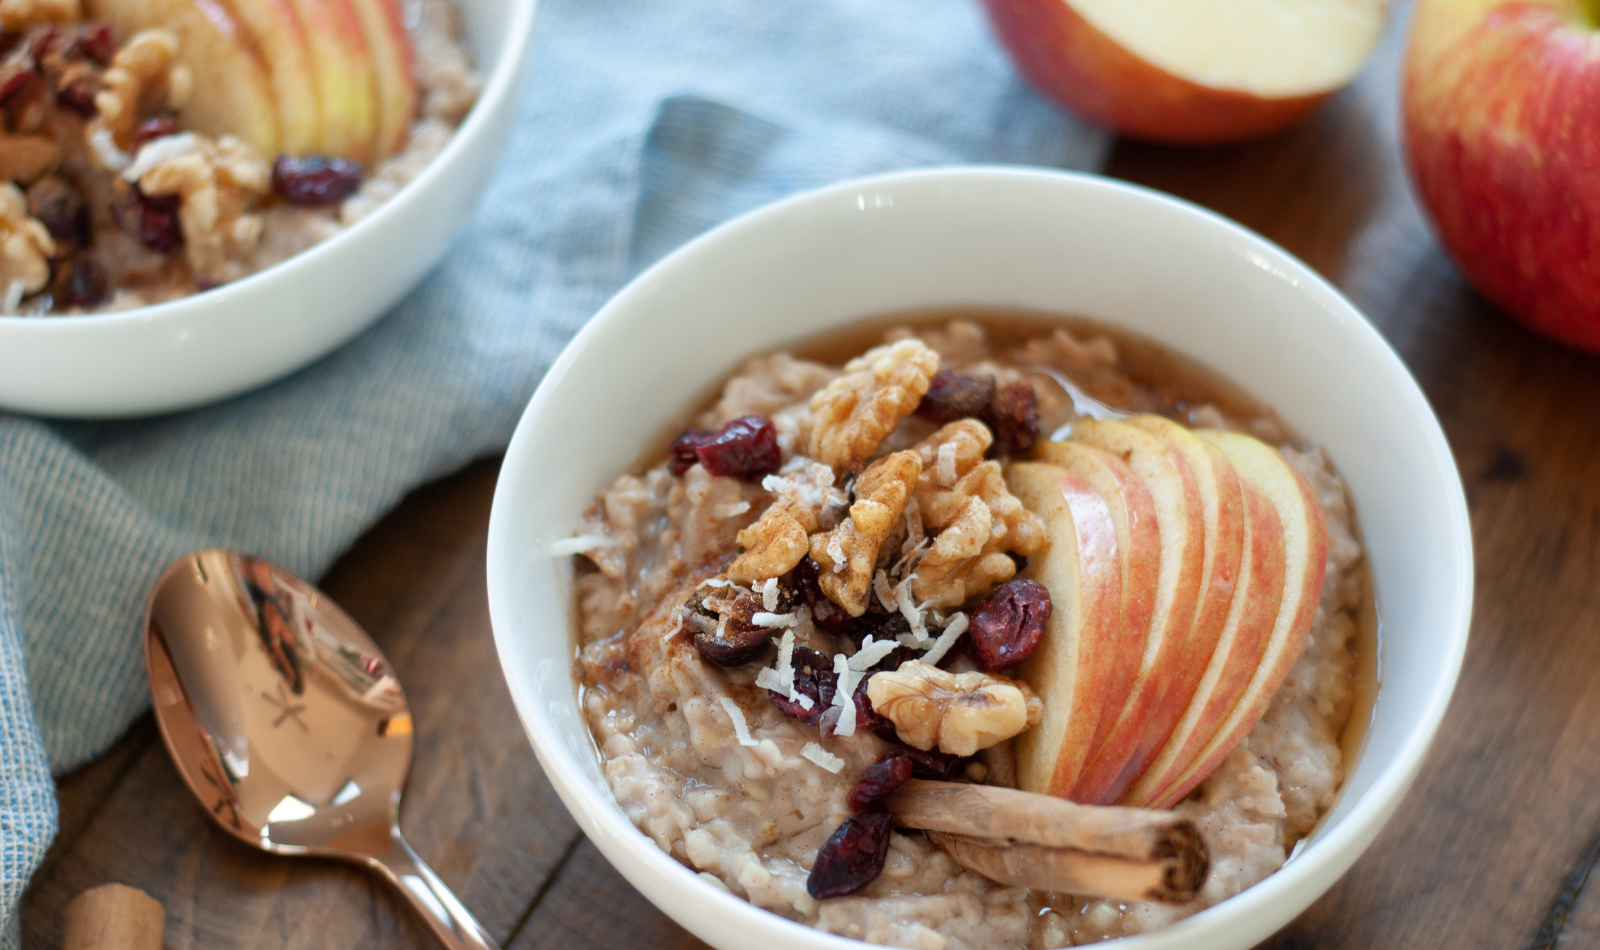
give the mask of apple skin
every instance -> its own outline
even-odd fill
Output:
[[[1592,352],[1600,352],[1600,166],[1600,33],[1585,23],[1578,0],[1418,0],[1405,63],[1402,92],[1405,148],[1413,181],[1443,245],[1471,283],[1492,302],[1541,333]]]
[[[410,36],[396,0],[352,0],[352,7],[362,25],[373,66],[377,107],[376,152],[374,158],[379,161],[399,151],[403,145],[416,114],[418,97],[415,75],[415,58]]]
[[[1216,144],[1260,137],[1281,130],[1316,108],[1332,91],[1294,97],[1264,98],[1243,92],[1202,86],[1143,61],[1089,22],[1061,0],[983,0],[990,22],[1025,77],[1039,90],[1084,117],[1128,137],[1169,144]]]

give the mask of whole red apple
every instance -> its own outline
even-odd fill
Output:
[[[1390,0],[1077,0],[983,0],[991,22],[1024,76],[1038,89],[1079,114],[1127,136],[1161,142],[1197,144],[1227,142],[1269,134],[1300,118],[1352,79],[1369,56],[1383,28]]]
[[[1409,43],[1403,85],[1404,133],[1412,177],[1445,247],[1473,285],[1494,303],[1539,331],[1575,346],[1600,353],[1600,44],[1595,3],[1578,0],[1418,0]]]

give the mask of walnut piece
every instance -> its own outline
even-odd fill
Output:
[[[129,159],[126,153],[142,115],[178,108],[186,101],[192,85],[192,78],[186,67],[175,63],[179,45],[177,36],[169,30],[156,28],[139,31],[119,49],[101,80],[103,86],[93,99],[97,114],[85,130],[93,152],[110,171],[122,171],[117,165],[126,163]]]
[[[247,210],[255,197],[266,192],[270,184],[270,166],[251,144],[229,134],[215,140],[191,132],[156,139],[141,149],[137,162],[122,175],[125,179],[137,182],[140,191],[147,196],[179,195],[181,201],[178,215],[189,265],[198,282],[222,283],[245,275],[247,262],[259,243],[262,231],[261,219]]]
[[[849,509],[849,516],[830,532],[814,534],[810,541],[810,554],[819,567],[819,584],[828,598],[855,617],[861,616],[867,608],[880,549],[895,527],[916,484],[922,467],[917,452],[908,450],[883,457],[870,465],[857,480],[855,488],[856,499]]]
[[[38,135],[9,135],[0,133],[0,180],[12,181],[25,186],[30,184],[56,168],[60,160],[60,148],[53,139]]]
[[[813,414],[807,454],[836,469],[846,468],[869,457],[900,420],[914,411],[928,388],[930,379],[938,369],[939,355],[917,339],[906,339],[869,350],[845,365],[843,374],[814,395],[809,403]]]
[[[955,607],[1015,575],[1016,566],[1006,551],[1028,556],[1044,551],[1049,542],[1041,520],[1008,491],[999,462],[982,458],[993,440],[989,429],[977,420],[965,419],[947,424],[917,446],[923,469],[914,493],[924,525],[935,538],[929,550],[917,565],[913,593],[918,600],[942,608]]]
[[[1039,723],[1044,705],[1025,683],[978,671],[955,674],[917,660],[908,660],[896,670],[876,673],[867,681],[867,691],[874,710],[894,723],[898,737],[909,745],[927,752],[937,746],[941,752],[965,757],[1010,738]]]
[[[0,0],[0,27],[9,32],[21,32],[35,26],[50,24],[68,24],[78,22],[81,17],[80,0]]]
[[[777,474],[763,479],[763,486],[778,496],[757,521],[741,531],[736,540],[745,550],[728,568],[727,577],[747,583],[760,579],[779,577],[795,567],[810,550],[810,534],[832,527],[848,500],[835,486],[832,468],[798,457]]]
[[[22,295],[37,292],[48,283],[50,276],[49,258],[55,254],[56,246],[48,231],[41,222],[29,216],[25,194],[14,184],[6,182],[0,185],[0,294],[8,305],[4,309],[9,313]]]

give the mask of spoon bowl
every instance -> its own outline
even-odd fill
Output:
[[[311,585],[265,561],[228,551],[208,550],[185,556],[167,570],[151,593],[146,622],[146,660],[158,725],[181,775],[215,822],[239,840],[268,852],[339,859],[367,866],[395,885],[419,911],[443,945],[450,948],[493,948],[496,944],[401,837],[398,807],[414,750],[413,723],[402,687],[376,644],[338,605]]]

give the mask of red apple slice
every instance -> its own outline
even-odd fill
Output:
[[[371,58],[361,22],[349,0],[293,0],[295,11],[310,40],[321,116],[321,139],[319,151],[365,164],[372,160],[376,152],[377,124],[376,82]]]
[[[280,151],[293,155],[302,155],[318,151],[321,141],[321,120],[316,71],[310,41],[291,0],[225,0],[230,12],[248,29],[268,69],[280,124]]]
[[[1109,452],[1125,461],[1152,495],[1160,540],[1160,564],[1156,602],[1147,641],[1131,693],[1111,730],[1092,756],[1070,798],[1090,804],[1112,804],[1143,773],[1181,716],[1210,656],[1195,656],[1189,642],[1199,596],[1205,554],[1205,517],[1197,480],[1183,454],[1167,442],[1123,421],[1081,420],[1075,424],[1072,440]],[[1179,688],[1183,682],[1191,683],[1188,694]]]
[[[1159,141],[1196,143],[1228,141],[1268,134],[1296,120],[1353,79],[1380,38],[1388,9],[1385,0],[1084,0],[984,0],[990,19],[1024,75],[1037,87],[1084,116],[1130,136]]]
[[[1249,436],[1226,432],[1200,431],[1195,435],[1222,450],[1241,476],[1263,491],[1277,512],[1285,544],[1284,591],[1267,647],[1242,695],[1193,763],[1183,770],[1179,778],[1152,799],[1158,807],[1171,807],[1208,776],[1254,727],[1300,655],[1320,601],[1326,561],[1327,533],[1321,504],[1309,485],[1275,449]]]
[[[1019,788],[1064,797],[1071,792],[1092,746],[1091,742],[1104,709],[1121,617],[1121,565],[1117,544],[1118,535],[1108,504],[1088,481],[1058,466],[1020,461],[1008,467],[1007,482],[1013,494],[1043,521],[1051,543],[1046,552],[1031,558],[1024,576],[1043,584],[1050,593],[1053,608],[1041,642],[1020,672],[1044,702],[1044,717],[1038,725],[1018,736],[1015,747]]]
[[[1184,716],[1156,760],[1123,799],[1122,804],[1146,807],[1194,763],[1241,697],[1259,667],[1270,641],[1280,608],[1285,582],[1285,547],[1281,524],[1271,500],[1253,482],[1241,479],[1245,504],[1245,551],[1230,612],[1210,662]]]
[[[1098,749],[1114,726],[1130,696],[1144,655],[1157,598],[1160,567],[1160,539],[1152,495],[1127,464],[1112,454],[1075,442],[1044,442],[1034,449],[1036,459],[1065,469],[1086,480],[1108,506],[1116,532],[1121,575],[1121,615],[1107,689],[1106,706],[1108,712],[1101,716],[1089,749]]]
[[[108,23],[124,41],[141,30],[160,27],[169,30],[178,38],[177,62],[189,68],[193,78],[192,93],[177,117],[181,128],[216,136],[231,134],[244,138],[269,158],[277,153],[280,143],[279,122],[267,68],[257,54],[250,34],[217,0],[84,0],[84,17]]]
[[[414,53],[409,32],[406,28],[396,0],[352,0],[352,4],[363,28],[373,68],[377,101],[376,162],[398,151],[404,142],[416,112],[417,100]]]

